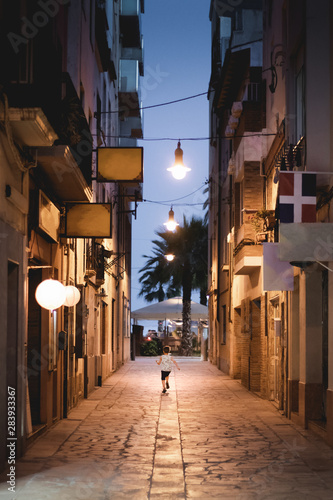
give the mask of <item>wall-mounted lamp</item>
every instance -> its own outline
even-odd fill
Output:
[[[174,231],[179,224],[174,220],[174,212],[171,207],[170,211],[169,212],[169,220],[165,223],[164,224],[166,227],[168,231]]]
[[[183,151],[180,147],[181,144],[179,140],[177,147],[175,151],[175,162],[173,166],[168,168],[167,170],[172,172],[173,177],[178,180],[182,179],[185,177],[186,173],[190,171],[191,169],[185,166],[183,162]]]

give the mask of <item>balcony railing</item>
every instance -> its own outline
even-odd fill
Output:
[[[119,95],[121,108],[125,116],[131,116],[140,117],[140,103],[139,80],[139,64],[137,60],[130,60],[120,59],[120,68],[119,72],[120,76],[120,90]]]
[[[120,122],[120,130],[121,140],[135,139],[139,139],[143,137],[143,127],[142,120],[141,116],[139,117],[129,117]]]
[[[301,137],[295,146],[293,143],[288,145],[286,141],[280,149],[278,153],[275,158],[275,167],[279,167],[281,171],[290,170],[297,170],[302,171],[305,169],[306,161],[306,141],[305,137]]]
[[[143,10],[143,1],[141,0],[121,0],[120,13],[120,15],[125,16],[139,16]]]
[[[122,47],[121,52],[121,59],[126,60],[135,60],[139,62],[139,70],[140,76],[144,76],[143,59],[144,59],[143,46],[143,38],[141,35],[141,40],[140,47]]]
[[[96,284],[100,285],[104,283],[105,260],[104,257],[104,247],[94,241],[87,249],[86,272],[86,276],[96,276]]]

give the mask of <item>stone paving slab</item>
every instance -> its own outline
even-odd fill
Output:
[[[247,391],[238,381],[231,379],[209,363],[193,359],[179,359],[180,371],[173,372],[170,377],[170,389],[167,394],[161,395],[160,373],[153,358],[137,358],[136,362],[129,362],[113,375],[86,400],[82,401],[68,416],[36,440],[16,466],[16,494],[8,492],[5,473],[0,478],[0,500],[176,500],[180,499],[267,500],[333,500],[333,449],[309,431],[299,428],[281,415],[272,404]]]

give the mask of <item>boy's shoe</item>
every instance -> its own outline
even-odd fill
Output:
[[[166,393],[167,392],[165,388],[164,390],[163,388],[162,393]]]
[[[169,389],[169,384],[170,383],[166,382],[166,389]]]

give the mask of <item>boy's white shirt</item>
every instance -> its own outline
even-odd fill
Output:
[[[163,371],[171,371],[173,362],[172,357],[170,354],[163,354],[160,359],[161,359],[161,364],[160,364],[162,372]]]

